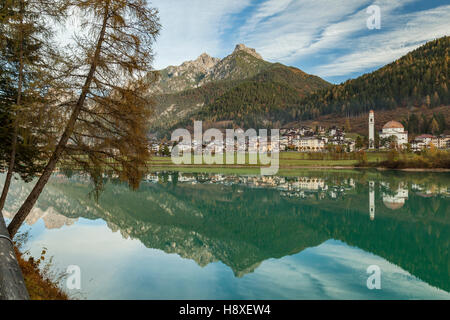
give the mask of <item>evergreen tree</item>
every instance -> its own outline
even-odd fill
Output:
[[[0,95],[3,113],[9,116],[4,117],[5,125],[1,131],[3,152],[0,161],[7,170],[6,178],[0,198],[0,212],[3,208],[14,172],[18,172],[25,179],[29,180],[42,168],[38,165],[41,152],[37,149],[39,144],[37,134],[38,125],[33,121],[37,105],[42,105],[44,92],[47,86],[44,68],[49,62],[45,53],[51,32],[46,19],[50,16],[54,16],[59,7],[57,2],[50,3],[44,0],[11,0],[4,2],[1,16],[2,22],[0,28]]]
[[[434,117],[431,123],[430,128],[430,129],[432,133],[432,134],[436,135],[440,133],[439,132],[440,130],[439,125],[435,118]]]
[[[335,113],[342,113],[342,106],[349,106],[344,109],[347,115],[354,116],[366,113],[371,109],[378,110],[391,110],[401,106],[407,107],[424,105],[428,107],[434,107],[450,103],[447,87],[449,71],[447,62],[450,48],[450,37],[446,36],[429,42],[398,60],[374,72],[319,91],[306,97],[295,107],[298,112],[288,114],[296,114],[299,119],[312,119],[319,115]],[[317,111],[311,113],[313,109]]]

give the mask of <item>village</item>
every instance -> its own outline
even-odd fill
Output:
[[[367,136],[360,135],[352,133],[347,133],[344,127],[333,126],[328,128],[320,125],[314,127],[300,126],[297,128],[282,128],[279,132],[279,151],[290,151],[307,153],[328,152],[353,152],[363,150],[369,151],[380,150],[389,150],[393,149],[411,152],[420,152],[432,148],[443,150],[450,149],[450,135],[441,134],[437,136],[429,134],[420,134],[411,139],[411,137],[400,122],[392,120],[383,125],[381,132],[375,132],[375,115],[373,111],[370,111],[368,120],[369,126],[369,131]],[[212,150],[217,153],[225,153],[225,147],[222,142],[213,141],[206,143],[193,140],[192,143],[188,142],[181,142],[178,149],[189,152],[201,146],[203,151]],[[259,135],[254,141],[247,139],[245,143],[245,150],[241,147],[235,144],[235,140],[225,141],[225,145],[230,145],[235,145],[235,151],[247,151],[250,153],[257,150],[268,151],[274,151],[274,145],[268,142],[262,146]],[[177,142],[164,140],[159,140],[153,137],[150,147],[152,153],[162,156],[170,156],[173,148]]]

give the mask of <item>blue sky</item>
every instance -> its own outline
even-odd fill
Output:
[[[404,55],[427,41],[450,34],[450,2],[443,0],[342,0],[338,1],[324,0],[223,0],[219,1],[207,0],[152,0],[151,5],[159,9],[163,28],[155,48],[157,54],[154,65],[156,69],[161,69],[169,65],[178,65],[185,61],[194,59],[204,52],[216,57],[222,58],[232,52],[236,44],[242,43],[257,50],[267,61],[278,62],[297,67],[309,73],[318,75],[331,82],[338,83],[376,69]],[[381,29],[368,30],[366,22],[370,15],[366,11],[370,5],[378,5],[381,10]]]

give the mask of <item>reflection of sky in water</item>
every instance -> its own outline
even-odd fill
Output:
[[[139,192],[132,192],[124,185],[108,185],[99,204],[86,198],[89,188],[84,180],[54,179],[47,187],[22,230],[30,230],[31,237],[26,246],[34,257],[38,257],[43,247],[48,249],[48,257],[53,255],[55,268],[65,270],[68,265],[80,265],[82,272],[82,294],[74,294],[77,298],[128,299],[395,299],[450,299],[450,294],[431,285],[448,290],[448,230],[449,184],[448,176],[419,175],[409,181],[390,173],[385,180],[350,179],[331,175],[328,179],[301,177],[290,179],[272,178],[224,176],[209,185],[198,184],[195,176],[180,176],[177,185],[164,182],[172,176],[159,177],[152,183],[144,183]],[[14,183],[5,208],[5,216],[11,217],[32,186]],[[376,264],[382,269],[382,291],[367,290],[367,267]],[[135,239],[124,239],[122,233]],[[159,249],[180,254],[169,254]]]
[[[339,241],[329,240],[319,246],[307,249],[297,254],[279,259],[270,259],[261,263],[253,273],[247,274],[241,278],[236,278],[229,267],[220,262],[212,263],[202,268],[192,260],[182,258],[175,254],[167,254],[160,250],[146,248],[139,240],[123,239],[119,232],[112,232],[102,220],[91,221],[81,218],[72,226],[65,226],[60,229],[46,230],[41,219],[32,228],[25,226],[30,230],[31,238],[27,244],[33,256],[38,256],[43,246],[48,248],[48,256],[54,256],[55,265],[63,271],[69,265],[80,265],[82,272],[82,297],[104,299],[350,299],[450,299],[450,294],[435,288],[418,279],[382,258],[349,246]],[[382,271],[382,290],[368,290],[366,286],[366,267],[374,264],[380,266]]]

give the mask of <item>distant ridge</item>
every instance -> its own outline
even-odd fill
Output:
[[[429,42],[395,61],[373,72],[345,82],[339,85],[332,86],[309,96],[293,109],[291,121],[315,119],[322,115],[332,114],[352,116],[368,113],[370,109],[379,110],[392,110],[400,107],[404,108],[419,107],[431,108],[450,104],[449,79],[450,74],[449,63],[450,37],[446,36]]]
[[[399,121],[405,118],[413,108],[430,110],[450,104],[449,79],[449,58],[450,38],[446,36],[428,43],[376,71],[338,85],[332,85],[317,76],[310,75],[296,68],[264,61],[256,51],[243,45],[237,45],[233,53],[221,60],[215,62],[201,77],[195,87],[169,94],[161,94],[156,97],[158,117],[154,119],[152,131],[166,134],[177,127],[189,127],[194,120],[203,120],[216,127],[241,127],[245,128],[278,127],[313,121],[328,116],[339,118],[357,117],[366,114],[371,109],[377,111],[400,110],[395,119]]]
[[[263,60],[262,56],[253,49],[238,43],[232,53],[221,60],[205,54],[193,61],[188,61],[176,67],[172,66],[160,71],[160,79],[153,87],[150,93],[156,95],[157,105],[152,130],[158,132],[171,130],[175,126],[190,122],[192,117],[199,120],[222,121],[238,122],[244,126],[267,121],[262,118],[251,120],[247,118],[254,111],[259,111],[266,108],[279,110],[294,106],[300,102],[303,97],[312,92],[330,86],[329,83],[318,77],[310,75],[294,67],[288,67],[278,63],[271,63]]]

